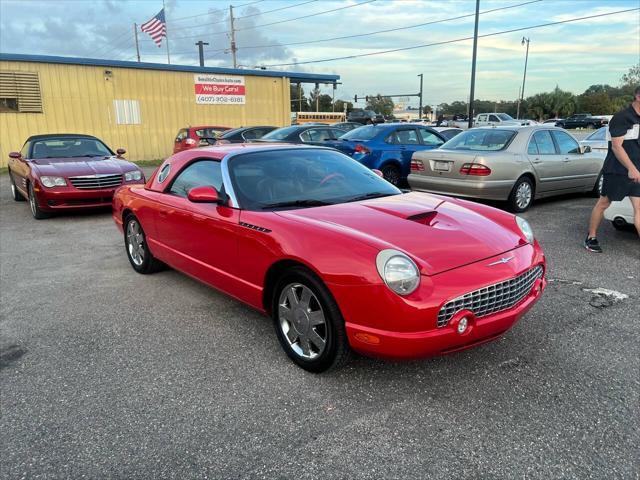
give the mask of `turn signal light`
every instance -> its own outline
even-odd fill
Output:
[[[354,149],[355,153],[368,154],[370,153],[370,150],[365,146],[361,144],[357,144]]]
[[[413,171],[424,171],[425,169],[423,162],[419,160],[413,160],[412,158],[410,165],[410,170]]]
[[[491,174],[491,169],[485,165],[473,163],[465,163],[460,169],[460,173],[463,174],[475,176],[487,176]]]
[[[195,139],[189,138],[188,137],[185,141],[185,144],[190,145],[195,145],[197,143]]]

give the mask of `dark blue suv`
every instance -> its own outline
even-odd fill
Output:
[[[417,151],[432,149],[439,147],[446,141],[439,133],[431,128],[404,123],[388,123],[376,125],[364,126],[350,131],[335,141],[327,142],[326,146],[331,146],[350,156],[369,168],[382,171],[384,178],[392,184],[397,185],[405,181],[410,171],[410,164],[413,153]]]

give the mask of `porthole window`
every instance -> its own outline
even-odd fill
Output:
[[[170,170],[170,164],[166,164],[161,170],[158,175],[158,183],[161,183],[166,179],[169,174]]]

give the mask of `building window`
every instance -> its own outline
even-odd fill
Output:
[[[141,124],[140,108],[138,100],[113,100],[116,120],[116,124],[123,124],[121,125],[129,124],[136,125]]]
[[[0,98],[0,112],[17,112],[19,111],[18,106],[18,99],[14,97],[15,98]]]
[[[0,112],[42,113],[42,101],[38,73],[32,72],[8,71],[0,71]]]

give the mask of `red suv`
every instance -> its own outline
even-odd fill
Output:
[[[197,126],[180,129],[174,141],[174,148],[173,153],[177,153],[189,149],[197,147],[201,138],[216,138],[221,133],[230,129],[230,127],[218,126]]]

